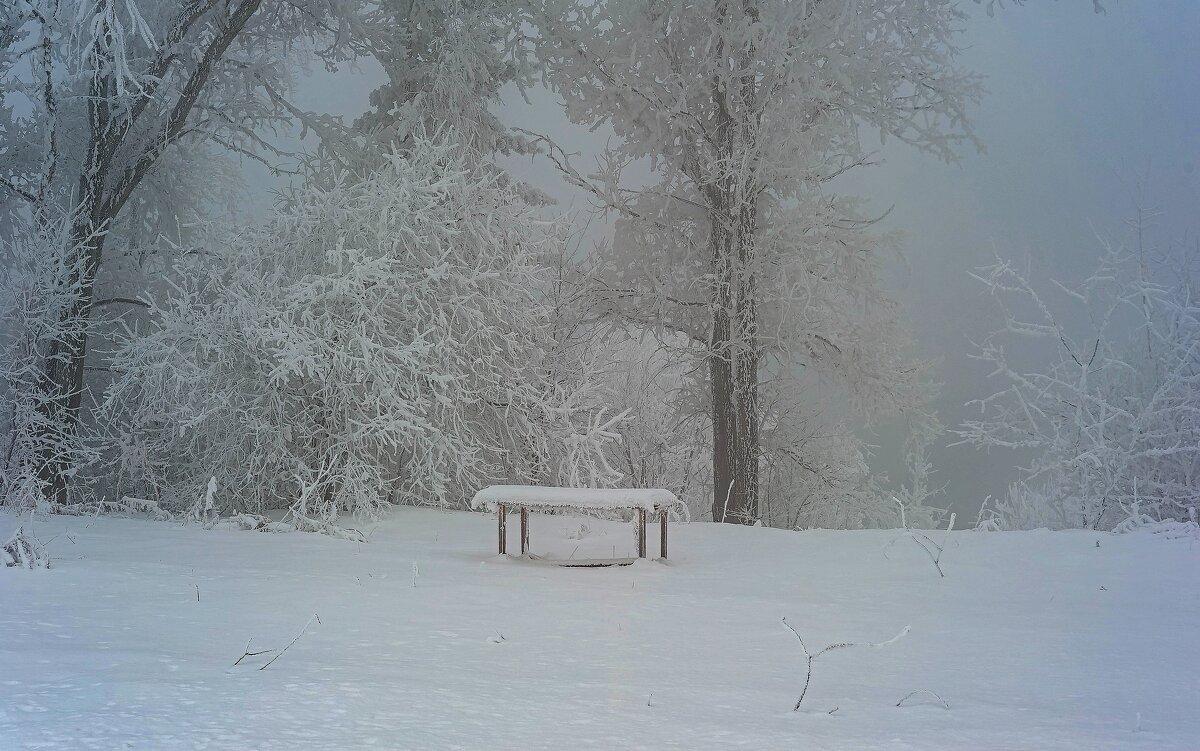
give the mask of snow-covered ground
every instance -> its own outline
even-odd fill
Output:
[[[378,525],[364,525],[369,545],[306,534],[268,534],[112,518],[36,519],[33,530],[57,558],[49,571],[0,570],[0,749],[356,749],[725,748],[776,749],[1200,749],[1200,541],[1138,533],[1121,536],[1083,532],[955,533],[948,537],[941,579],[923,550],[897,532],[791,532],[701,524],[673,526],[670,565],[646,562],[626,568],[570,569],[495,558],[495,521],[487,515],[402,509]],[[562,555],[631,554],[631,526],[559,517],[534,517],[533,549]],[[779,619],[786,616],[814,649],[834,641],[882,641],[911,625],[911,633],[888,647],[837,650],[818,658],[801,712],[791,711],[804,679],[804,654]],[[244,651],[284,647],[318,614],[296,642],[264,671],[268,653],[233,664]],[[899,708],[896,701],[918,688],[937,693],[950,708],[921,693]],[[15,516],[0,513],[0,535],[16,526]]]

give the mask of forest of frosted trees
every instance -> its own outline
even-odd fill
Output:
[[[993,369],[966,424],[944,426],[930,408],[937,373],[913,351],[910,332],[882,277],[896,244],[858,200],[830,187],[842,174],[873,169],[868,132],[950,160],[981,145],[970,120],[982,80],[957,62],[963,13],[952,0],[505,2],[501,0],[18,0],[0,8],[0,505],[68,514],[126,510],[200,522],[229,516],[250,527],[272,524],[353,537],[340,515],[376,516],[394,503],[462,508],[476,489],[491,483],[668,488],[689,504],[692,518],[793,528],[931,526],[944,516],[931,446],[964,441],[1020,466],[1020,479],[978,516],[983,528],[1113,528],[1162,521],[1194,522],[1200,499],[1200,303],[1195,252],[1150,252],[1136,242],[1097,242],[1095,270],[1081,286],[1036,277],[1003,255],[969,280],[995,309],[995,331],[974,352]],[[548,134],[510,127],[494,114],[502,98],[537,85],[553,90],[573,123],[616,133],[598,163],[582,164]],[[387,74],[366,112],[352,121],[296,104],[297,71],[310,66],[341,70],[370,58]],[[582,218],[503,169],[508,156],[537,154],[615,223],[613,241],[586,246]],[[287,185],[264,221],[238,219],[245,161],[262,165]],[[871,427],[899,417],[909,425],[903,477],[872,468]]]

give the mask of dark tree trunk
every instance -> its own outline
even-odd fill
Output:
[[[729,318],[727,310],[723,306],[717,305],[713,319],[712,353],[710,351],[711,407],[713,430],[713,456],[712,461],[714,485],[714,494],[712,515],[715,522],[724,522],[729,509],[737,510],[739,501],[733,494],[737,484],[734,472],[734,447],[736,443],[737,422],[733,412],[733,374],[728,350],[729,336]]]
[[[736,514],[735,521],[746,524],[753,523],[759,516],[758,504],[760,439],[760,426],[758,410],[759,362],[759,346],[757,324],[757,291],[753,266],[754,214],[753,207],[743,204],[738,216],[737,281],[732,358],[733,383],[732,408],[735,425],[733,453],[734,482],[742,487],[737,506],[730,512]]]
[[[709,140],[717,144],[718,178],[709,182],[704,165],[694,164],[692,177],[699,183],[709,211],[713,304],[712,333],[709,356],[712,399],[714,500],[713,521],[751,524],[758,516],[760,433],[758,406],[759,350],[754,247],[759,189],[742,179],[752,177],[752,160],[742,158],[754,155],[761,111],[754,108],[757,96],[750,44],[727,52],[721,42],[716,55],[735,54],[743,71],[735,87],[726,87],[714,79],[711,98],[716,105]],[[717,3],[716,23],[721,24],[734,13],[757,20],[759,11],[754,0],[743,0],[739,3]],[[751,170],[740,175],[732,173],[733,164]]]
[[[715,284],[710,359],[713,435],[713,520],[719,522],[752,523],[757,517],[759,475],[758,356],[756,287],[753,270],[754,207],[743,203],[732,218],[727,210],[719,212],[712,228],[712,260]],[[720,206],[736,205],[731,201]]]

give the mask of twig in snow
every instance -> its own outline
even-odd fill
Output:
[[[813,662],[822,655],[835,650],[851,647],[881,648],[894,643],[904,636],[909,632],[910,627],[906,626],[894,637],[886,641],[875,643],[864,643],[844,642],[827,645],[815,653],[810,653],[803,639],[794,627],[790,625],[784,616],[782,623],[787,629],[793,633],[799,642],[806,658],[806,678],[800,695],[792,711],[799,709],[805,697],[811,681]]]
[[[282,649],[268,662],[259,668],[260,672],[268,667],[293,645],[297,642],[309,626],[315,620],[320,624],[319,616],[315,613],[306,623],[297,636]]]
[[[44,547],[47,547],[59,537],[64,536],[74,545],[77,543],[73,535],[68,531],[56,535],[52,537],[43,544]]]
[[[250,651],[250,646],[252,641],[252,637],[247,643],[242,656],[238,658],[233,665],[235,667],[239,664],[247,657],[251,657],[276,651],[272,649],[256,651]]]
[[[896,703],[895,707],[900,707],[909,699],[919,694],[926,694],[935,698],[936,700],[944,709],[949,710],[950,708],[948,704],[944,699],[934,692],[926,689],[917,689],[906,695]]]
[[[903,504],[893,496],[893,500],[899,507],[901,516],[902,528],[929,556],[941,578],[944,578],[944,573],[940,566],[940,558],[956,519],[956,514],[951,513],[941,544],[935,543],[930,537],[920,530],[907,528],[905,512]],[[891,560],[886,551],[903,535],[902,531],[892,538],[884,547],[882,553],[885,559]]]
[[[944,578],[944,573],[940,566],[940,559],[950,532],[953,528],[956,515],[952,513],[946,530],[940,545],[936,543],[930,538],[922,532],[915,530],[910,530],[913,539],[929,556],[939,574],[940,577]]]
[[[412,587],[416,589],[419,573],[419,568],[417,562],[413,561],[412,564]]]

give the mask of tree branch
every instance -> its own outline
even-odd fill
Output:
[[[183,88],[167,120],[162,140],[155,146],[147,150],[135,164],[124,172],[105,208],[107,216],[115,216],[166,148],[177,139],[183,130],[189,115],[211,77],[213,68],[261,5],[262,0],[244,0],[229,18],[227,25],[214,38],[204,52],[200,61]]]
[[[142,307],[148,309],[152,306],[141,300],[131,298],[119,297],[113,297],[95,301],[92,307],[99,307],[114,304],[124,304]]]
[[[0,186],[7,189],[31,204],[36,204],[38,199],[36,195],[18,186],[5,177],[0,176]]]

